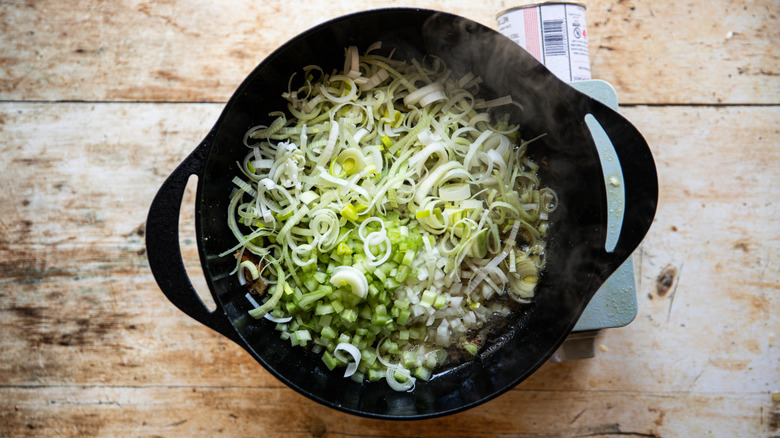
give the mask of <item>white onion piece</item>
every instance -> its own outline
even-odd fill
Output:
[[[337,345],[334,351],[334,355],[337,359],[348,363],[344,376],[345,378],[350,377],[357,371],[362,356],[360,351],[357,347],[350,343],[341,342]],[[342,351],[349,353],[355,361],[348,361],[346,357],[342,353]]]

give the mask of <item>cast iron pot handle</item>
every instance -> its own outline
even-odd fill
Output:
[[[578,108],[582,121],[589,114],[595,119],[608,136],[615,150],[622,172],[625,202],[622,226],[614,250],[608,251],[604,246],[600,246],[598,258],[602,262],[600,272],[603,281],[607,279],[637,248],[647,233],[653,221],[658,201],[658,178],[655,164],[649,146],[641,134],[631,123],[618,113],[595,99],[579,99],[583,104]]]
[[[210,134],[173,172],[165,181],[152,202],[146,224],[146,239],[147,255],[152,272],[163,293],[175,306],[194,319],[241,345],[241,342],[219,303],[213,312],[208,310],[192,286],[183,263],[179,241],[179,213],[186,185],[190,176],[194,174],[201,178],[205,167],[206,159],[214,136]]]

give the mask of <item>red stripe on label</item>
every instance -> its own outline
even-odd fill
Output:
[[[541,54],[541,47],[539,35],[538,14],[538,9],[534,7],[524,9],[525,41],[525,49],[534,56],[537,60],[542,61]]]

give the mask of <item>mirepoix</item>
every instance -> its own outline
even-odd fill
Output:
[[[243,285],[267,284],[246,295],[253,308],[249,315],[274,321],[281,337],[320,356],[328,368],[346,367],[344,376],[360,382],[385,380],[395,391],[413,391],[417,379],[428,380],[453,350],[471,358],[479,352],[478,332],[490,318],[508,316],[513,302],[530,303],[544,264],[545,236],[557,199],[554,191],[543,187],[536,173],[538,166],[525,156],[529,142],[521,140],[519,128],[499,112],[515,104],[509,96],[486,100],[479,97],[481,79],[469,73],[456,78],[441,59],[432,56],[400,61],[376,43],[360,54],[357,47],[345,48],[344,69],[328,72],[316,65],[304,68],[301,76],[292,75],[286,93],[287,107],[269,113],[271,124],[252,127],[243,137],[249,153],[238,164],[243,174],[234,177],[235,188],[230,195],[228,225],[239,243],[221,255],[237,254],[236,274]]]

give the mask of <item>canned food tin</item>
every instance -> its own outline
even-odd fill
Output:
[[[497,14],[498,30],[524,48],[546,66],[553,74],[566,81],[591,80],[591,67],[588,48],[588,38],[586,22],[586,7],[584,3],[567,1],[545,1],[526,4],[507,9]]]

